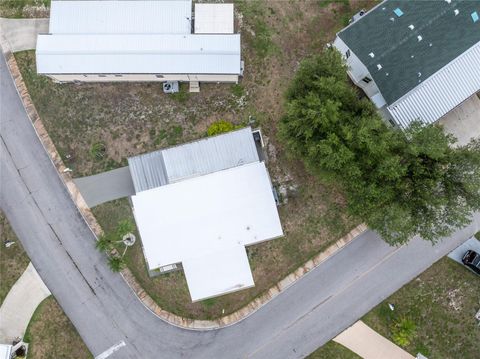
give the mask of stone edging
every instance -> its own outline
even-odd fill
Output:
[[[227,315],[215,320],[197,320],[180,317],[163,309],[146,293],[128,268],[121,271],[121,275],[145,307],[161,319],[171,324],[185,329],[206,330],[216,329],[232,325],[246,318],[296,282],[296,281],[316,267],[322,262],[342,248],[368,228],[362,223],[344,237],[340,239],[283,279],[263,294],[244,307],[231,314]],[[24,107],[41,142],[44,147],[80,213],[96,237],[102,235],[103,231],[75,184],[67,168],[63,162],[41,120],[31,99],[13,54],[5,37],[1,33],[0,38],[0,45],[5,56],[9,70],[13,78]]]

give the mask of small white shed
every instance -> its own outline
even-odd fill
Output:
[[[195,11],[194,28],[196,34],[234,34],[234,8],[233,4],[211,4],[195,3]]]

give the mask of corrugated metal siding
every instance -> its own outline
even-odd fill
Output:
[[[185,35],[157,34],[150,35],[39,35],[37,41],[37,72],[43,74],[67,73],[92,74],[152,73],[165,74],[171,73],[190,74],[241,74],[241,57],[240,34],[214,35],[199,35],[191,34]]]
[[[203,139],[182,145],[134,157],[128,159],[129,166],[136,193],[186,179],[250,163],[259,161],[258,155],[253,137],[251,127],[220,135]]]
[[[251,127],[217,136],[204,139],[194,142],[164,150],[163,155],[166,170],[169,182],[176,182],[188,178],[202,175],[250,163],[259,161],[258,155],[252,133]]]
[[[476,92],[480,90],[480,41],[478,43],[422,83],[390,106],[389,105],[388,109],[394,119],[401,127],[405,128],[413,121],[418,119],[426,123],[433,123]]]
[[[191,0],[164,1],[52,1],[50,13],[50,33],[57,34],[67,34],[71,33],[82,34],[108,34],[158,33],[173,34],[187,34],[191,32],[191,25],[192,9]]]
[[[129,167],[136,193],[168,184],[167,176],[163,159],[162,151],[156,151],[154,152],[134,157],[128,159]]]

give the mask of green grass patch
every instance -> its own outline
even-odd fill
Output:
[[[21,244],[3,213],[0,210],[0,237],[1,241],[0,246],[0,305],[4,300],[13,285],[26,269],[30,261]],[[15,243],[7,248],[3,244],[7,241],[12,241]]]
[[[337,342],[330,341],[318,349],[307,357],[307,359],[359,359],[362,358],[351,351],[340,344],[336,343]]]
[[[264,2],[257,0],[240,0],[236,2],[237,9],[242,13],[244,21],[247,27],[247,31],[242,34],[244,40],[253,51],[259,59],[264,59],[276,51],[277,47],[272,39],[273,31],[267,23],[266,18],[268,10]]]
[[[466,269],[461,265],[445,257],[438,262],[376,307],[363,318],[364,322],[385,337],[395,342],[414,356],[419,352],[430,358],[468,358],[473,359],[478,357],[478,343],[480,343],[480,329],[474,316],[480,305],[480,277]],[[389,309],[388,302],[395,306],[394,312]]]
[[[57,303],[52,295],[43,301],[36,309],[30,321],[23,339],[29,344],[28,358],[35,359],[48,359],[52,358],[61,359],[68,359],[73,357],[77,359],[94,358],[84,343],[73,325]]]
[[[244,87],[240,84],[233,84],[231,87],[231,91],[233,95],[237,97],[241,97],[244,96],[245,92],[245,91]]]
[[[180,83],[179,86],[179,92],[171,94],[169,96],[178,102],[182,104],[184,104],[188,101],[190,97],[190,93],[188,89],[188,85],[189,86],[187,83]]]

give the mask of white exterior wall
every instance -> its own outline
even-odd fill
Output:
[[[344,58],[348,68],[347,72],[352,81],[365,92],[367,96],[371,99],[378,108],[382,107],[386,103],[370,73],[367,68],[347,45],[343,41],[340,37],[337,36],[333,44],[334,47],[341,53]],[[368,76],[372,80],[368,84],[361,80]],[[347,59],[346,54],[349,49],[350,51],[350,55]]]
[[[160,75],[164,77],[158,77],[154,74],[121,74],[121,76],[112,74],[103,75],[93,74],[45,74],[56,82],[153,82],[176,81],[188,82],[190,81],[211,82],[234,83],[238,83],[239,76],[237,75],[210,74],[206,75],[171,74]]]

